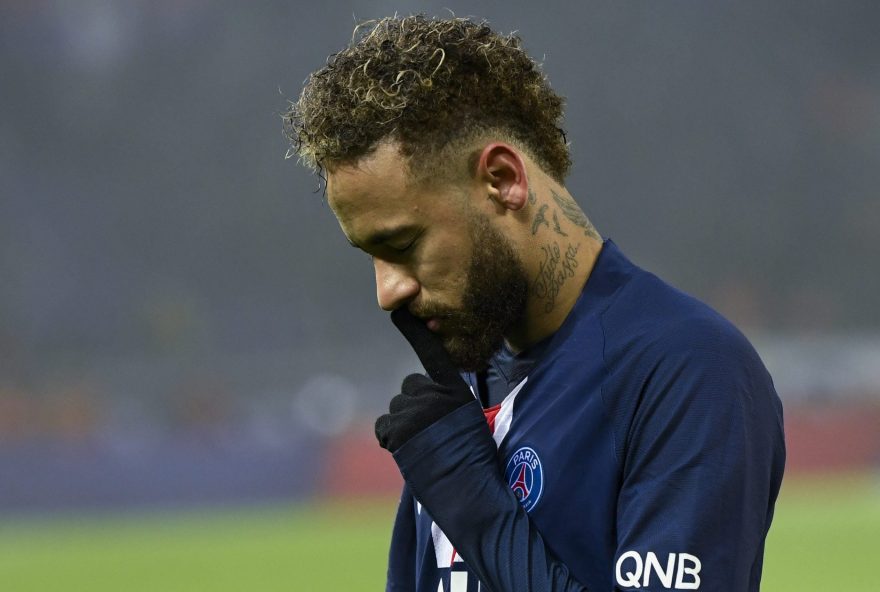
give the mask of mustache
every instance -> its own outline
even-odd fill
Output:
[[[410,313],[421,319],[435,318],[442,319],[447,319],[455,317],[459,311],[450,307],[428,305],[409,309]]]

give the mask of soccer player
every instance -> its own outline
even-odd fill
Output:
[[[379,304],[411,343],[428,373],[409,375],[375,427],[380,444],[392,453],[406,482],[392,536],[387,578],[388,591],[686,590],[751,591],[759,589],[764,544],[782,476],[785,455],[781,405],[766,369],[742,334],[715,311],[633,264],[613,241],[601,237],[563,184],[571,162],[561,124],[564,105],[515,37],[496,34],[484,23],[417,16],[384,19],[360,28],[351,44],[312,76],[284,119],[296,153],[326,178],[326,197],[350,244],[372,255]]]

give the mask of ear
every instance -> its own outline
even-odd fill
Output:
[[[522,209],[528,201],[529,187],[525,164],[519,152],[511,145],[501,142],[494,142],[485,146],[480,153],[477,161],[476,176],[479,182],[487,185],[489,197],[501,206],[507,209],[516,211]]]

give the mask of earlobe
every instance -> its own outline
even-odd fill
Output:
[[[477,174],[488,186],[489,197],[506,209],[516,211],[522,209],[527,203],[529,191],[527,173],[524,161],[516,149],[511,145],[500,142],[495,142],[484,147],[480,154],[477,166]]]

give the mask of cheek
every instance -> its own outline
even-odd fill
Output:
[[[446,304],[457,304],[461,302],[466,285],[466,279],[470,258],[470,249],[465,249],[463,245],[454,245],[437,246],[433,253],[426,252],[418,267],[417,274],[426,299],[435,302],[441,301]]]

